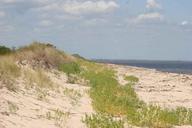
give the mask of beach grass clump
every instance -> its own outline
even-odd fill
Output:
[[[41,67],[43,66],[47,68],[52,68],[50,67],[57,68],[60,64],[65,63],[72,62],[74,58],[74,57],[71,56],[66,54],[63,52],[56,49],[55,46],[52,45],[48,43],[49,44],[45,43],[33,42],[33,43],[27,46],[19,48],[16,52],[16,57],[20,62],[25,61],[29,62],[27,63],[36,67]]]
[[[124,122],[120,120],[115,120],[113,117],[113,116],[101,114],[93,114],[91,115],[85,115],[85,119],[84,117],[83,121],[87,126],[89,128],[123,128],[124,126]]]
[[[64,72],[69,76],[71,74],[79,74],[81,71],[81,69],[78,63],[74,62],[70,62],[72,63],[66,63],[60,64],[58,68],[59,70]]]
[[[12,91],[16,91],[17,89],[17,87],[15,85],[16,78],[17,78],[21,75],[21,71],[19,67],[16,64],[13,58],[9,56],[4,56],[0,57],[0,82],[2,82],[8,90]]]
[[[82,96],[82,93],[81,95],[80,90],[77,90],[66,88],[63,90],[63,94],[69,98],[70,98],[71,102],[72,105],[76,105]]]
[[[55,109],[47,112],[45,118],[46,116],[46,119],[50,120],[54,120],[56,126],[60,127],[61,128],[65,127],[67,119],[69,118],[70,114],[69,112],[63,112],[63,111],[59,109]]]
[[[36,88],[49,88],[53,87],[53,83],[50,78],[46,75],[45,71],[41,69],[31,70],[32,69],[27,69],[25,70],[24,71],[24,77],[27,83],[26,87],[29,88],[35,87]]]
[[[132,83],[136,82],[139,82],[139,79],[136,77],[132,75],[128,76],[125,76],[125,78],[123,78],[129,82],[134,82]]]

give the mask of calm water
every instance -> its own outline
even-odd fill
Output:
[[[98,62],[109,63],[115,64],[126,65],[140,67],[155,69],[162,71],[169,72],[179,73],[192,74],[192,62],[182,61],[149,61],[141,60],[143,61],[139,60],[94,60]]]

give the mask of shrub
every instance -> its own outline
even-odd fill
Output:
[[[4,46],[0,46],[0,55],[3,55],[8,54],[12,52],[10,48]]]

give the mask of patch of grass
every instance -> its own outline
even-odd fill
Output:
[[[0,57],[0,80],[5,86],[8,90],[12,91],[16,91],[17,89],[17,87],[15,86],[15,82],[16,80],[15,79],[19,77],[21,74],[20,68],[16,65],[14,59],[12,57],[8,56],[4,56]]]
[[[12,102],[8,101],[8,105],[9,111],[11,114],[15,114],[19,109],[17,105]]]
[[[133,76],[128,76],[127,80],[130,82],[124,86],[119,85],[118,81],[116,80],[114,71],[105,67],[101,65],[96,64],[87,62],[80,62],[81,66],[84,66],[84,70],[81,74],[81,76],[88,80],[91,87],[90,94],[92,101],[93,106],[97,112],[102,114],[106,113],[113,116],[127,116],[128,123],[133,125],[145,127],[160,128],[166,128],[170,127],[174,125],[192,125],[192,110],[184,108],[178,108],[175,110],[163,109],[157,106],[147,105],[137,97],[133,87],[136,82],[138,82],[137,78]],[[90,123],[87,123],[89,127],[95,127],[96,124],[91,120],[97,120],[97,117],[87,117]]]
[[[76,74],[80,73],[81,70],[79,64],[78,64],[74,62],[70,63],[66,63],[62,64],[59,65],[59,70],[65,72],[67,75],[72,74]]]
[[[37,99],[41,101],[48,101],[47,97],[49,94],[47,89],[38,88],[36,89],[37,93]]]
[[[63,91],[63,94],[70,98],[72,100],[71,104],[75,105],[82,96],[82,95],[79,91],[72,89],[65,88]]]
[[[24,78],[25,78],[27,83],[26,87],[32,88],[30,87],[44,88],[48,88],[53,87],[53,84],[49,77],[45,74],[45,71],[41,69],[37,70],[33,70],[27,69],[29,70],[25,70],[24,73]]]
[[[109,116],[106,116],[102,114],[94,114],[90,116],[86,115],[85,118],[84,120],[83,118],[83,122],[87,125],[88,128],[123,128],[124,122],[123,122],[120,120],[116,120],[111,116],[107,115]]]
[[[53,45],[44,43],[37,42],[33,42],[33,43],[27,46],[19,48],[16,52],[16,57],[19,62],[26,61],[31,65],[42,68],[43,65],[46,68],[57,68],[60,64],[65,63],[72,62],[74,59],[75,58],[71,56],[66,54],[63,52],[56,49]]]
[[[68,112],[64,112],[58,109],[50,111],[49,110],[46,114],[46,118],[49,120],[54,120],[55,121],[55,125],[61,128],[63,128],[65,126],[67,118],[69,117],[70,113]]]
[[[132,83],[139,82],[139,79],[136,77],[131,75],[129,76],[125,76],[125,78],[123,78],[129,82],[134,82]]]

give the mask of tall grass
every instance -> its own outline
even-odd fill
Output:
[[[71,56],[66,54],[63,52],[58,50],[53,46],[49,44],[45,44],[37,42],[34,42],[28,46],[22,47],[18,49],[16,53],[16,57],[19,61],[26,60],[31,64],[34,64],[35,61],[36,66],[40,66],[38,67],[44,66],[49,67],[47,68],[54,67],[58,67],[60,64],[69,62],[73,61],[74,57]]]
[[[58,68],[59,70],[64,72],[68,75],[72,74],[76,74],[80,73],[81,70],[79,64],[78,64],[74,62],[70,63],[68,63],[60,64]]]
[[[4,56],[0,57],[0,82],[2,82],[8,90],[12,91],[16,91],[17,88],[15,86],[15,79],[20,76],[21,72],[20,69],[15,63],[14,59],[10,56]]]
[[[51,80],[46,74],[44,70],[40,69],[36,70],[35,70],[28,69],[24,70],[24,77],[27,83],[26,87],[31,88],[31,87],[42,88],[48,88],[53,87],[53,84]]]

